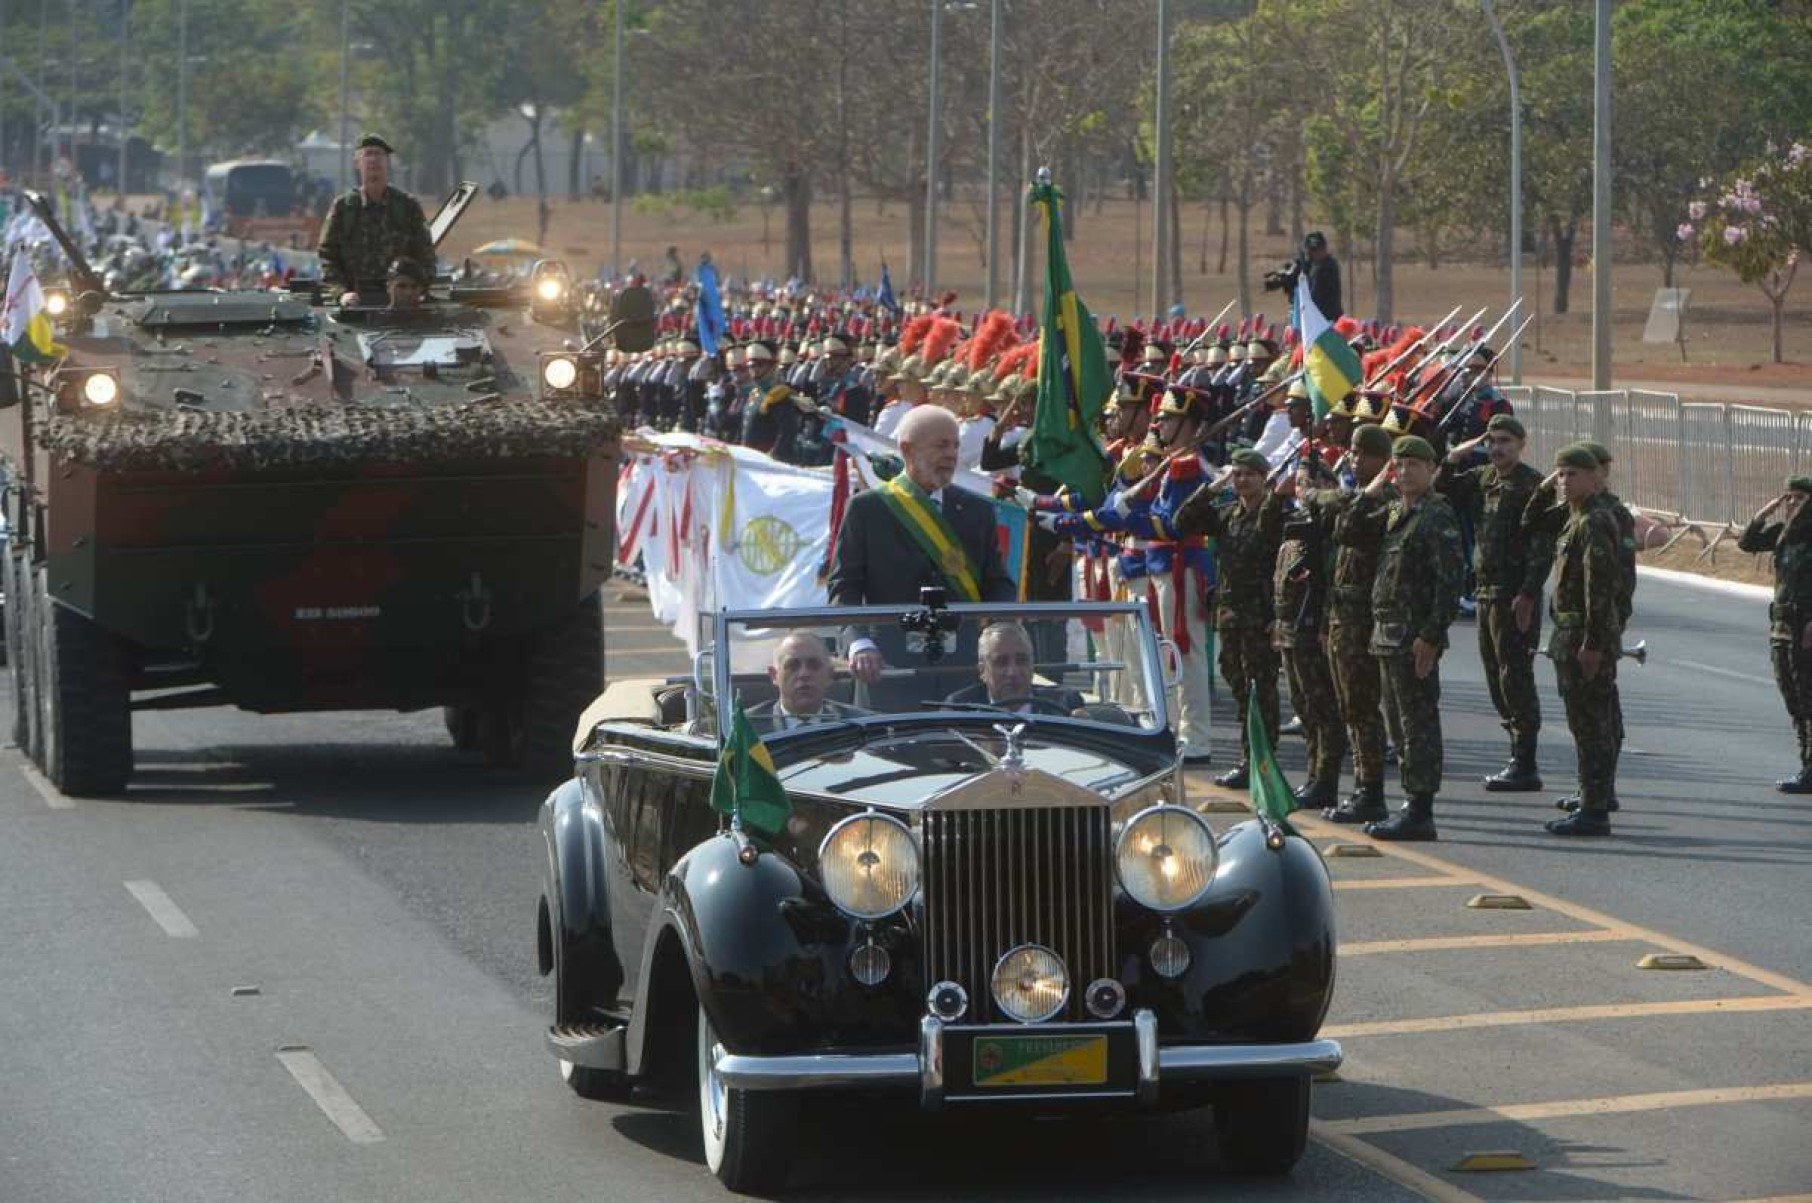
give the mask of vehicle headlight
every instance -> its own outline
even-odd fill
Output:
[[[539,300],[546,303],[558,302],[565,293],[565,285],[559,278],[549,276],[541,279],[536,286],[536,295]]]
[[[97,372],[86,376],[82,386],[84,399],[88,404],[96,406],[107,406],[118,400],[119,390],[118,380],[112,375],[104,372]]]
[[[1139,904],[1161,912],[1177,911],[1193,904],[1207,892],[1217,865],[1218,849],[1208,822],[1189,808],[1162,804],[1140,812],[1126,823],[1116,845],[1116,871],[1122,886]]]
[[[578,378],[578,366],[575,360],[569,357],[560,356],[548,359],[543,363],[542,374],[544,384],[552,390],[565,390],[571,388]]]
[[[996,964],[991,981],[992,994],[997,1004],[1010,1018],[1022,1023],[1040,1023],[1057,1015],[1069,1000],[1070,984],[1063,959],[1050,949],[1036,944],[1024,944],[1010,951]]]
[[[820,872],[826,892],[837,907],[855,918],[872,920],[887,917],[902,909],[917,892],[920,878],[919,850],[906,824],[883,814],[864,814],[845,819],[832,828],[819,849]]]
[[[50,291],[45,294],[45,310],[50,317],[57,318],[62,317],[69,307],[69,298],[67,294],[61,291]]]

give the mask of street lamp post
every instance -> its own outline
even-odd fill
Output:
[[[1518,71],[1509,43],[1494,8],[1493,0],[1481,0],[1482,7],[1500,49],[1507,71],[1511,111],[1510,158],[1510,284],[1511,304],[1515,306],[1522,298],[1523,205],[1522,200],[1522,127]],[[1516,337],[1508,349],[1509,372],[1513,382],[1521,384],[1521,338]]]
[[[622,275],[622,251],[623,145],[622,118],[623,47],[624,34],[623,0],[613,0],[614,25],[611,136],[611,242],[610,263],[613,276]]]
[[[1171,185],[1170,88],[1169,74],[1170,0],[1158,0],[1158,45],[1154,131],[1155,146],[1153,255],[1154,271],[1150,297],[1153,320],[1159,319],[1168,307],[1167,280],[1170,262],[1169,250]]]
[[[187,117],[187,99],[189,66],[187,12],[187,0],[179,0],[178,10],[179,66],[176,182],[179,193],[186,169],[188,128]],[[344,190],[344,166],[342,165],[341,183]],[[344,132],[342,131],[342,156],[344,153]]]
[[[339,189],[342,193],[350,189],[350,173],[349,70],[350,49],[349,28],[349,16],[350,0],[341,0],[340,25],[341,34],[339,96],[340,106],[340,134],[339,138],[340,154]]]
[[[119,31],[120,53],[119,75],[118,160],[118,171],[117,184],[120,197],[124,199],[127,189],[127,171],[128,161],[127,138],[127,78],[128,74],[129,0],[120,0],[120,26]]]
[[[1002,0],[991,0],[990,34],[987,173],[986,233],[987,278],[985,293],[985,306],[991,310],[996,307],[999,245],[998,200],[998,171],[1000,126],[1001,38]]]
[[[1594,295],[1592,320],[1593,338],[1592,364],[1593,390],[1602,391],[1611,388],[1612,349],[1611,336],[1612,277],[1611,212],[1611,0],[1596,0],[1594,63],[1595,96],[1594,101],[1593,256]]]
[[[924,263],[922,277],[927,298],[935,292],[937,251],[937,218],[938,196],[937,182],[940,148],[941,27],[944,0],[932,0],[931,14],[929,89],[930,96],[927,143],[927,164]]]

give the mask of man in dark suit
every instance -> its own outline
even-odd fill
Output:
[[[768,674],[779,694],[775,700],[758,703],[744,712],[759,734],[779,733],[815,723],[841,721],[861,712],[828,697],[833,679],[831,656],[825,642],[817,634],[802,630],[790,633],[776,646]]]
[[[905,470],[887,485],[853,497],[838,534],[829,581],[829,600],[836,605],[896,604],[917,605],[921,587],[944,588],[950,601],[1016,601],[1017,591],[1001,560],[992,502],[951,485],[958,458],[958,422],[948,410],[923,404],[906,415],[897,431]],[[928,660],[920,647],[915,651],[902,628],[893,625],[871,628],[853,625],[844,632],[852,675],[866,688],[877,685],[886,666],[915,667]],[[953,658],[966,663],[965,647],[974,648],[973,632],[959,632]]]
[[[1015,622],[993,623],[981,632],[977,654],[977,665],[981,681],[949,696],[948,702],[964,704],[991,704],[1025,714],[1072,715],[1085,707],[1085,700],[1072,688],[1034,685],[1034,651],[1031,637],[1024,627]]]

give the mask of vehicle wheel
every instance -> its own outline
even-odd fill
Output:
[[[472,706],[444,706],[443,711],[443,721],[456,749],[462,751],[477,751],[481,745],[481,722],[479,708]]]
[[[48,596],[48,568],[35,571],[34,604],[39,656],[37,680],[42,731],[42,769],[54,785],[71,796],[102,796],[123,792],[133,766],[128,652],[125,643],[78,613],[54,604]]]
[[[570,776],[573,763],[572,741],[579,716],[603,689],[603,626],[599,594],[594,594],[582,601],[574,613],[539,639],[526,664],[521,687],[521,763],[528,771],[551,780]]]
[[[28,659],[21,646],[20,623],[26,608],[26,598],[19,585],[18,558],[6,549],[0,563],[0,582],[5,594],[4,632],[7,662],[11,669],[14,710],[12,730],[12,742],[21,749],[27,748],[30,712],[35,703],[28,691]]]
[[[487,765],[494,768],[509,769],[521,768],[523,761],[523,727],[520,716],[520,705],[508,700],[491,702],[478,711],[476,721],[478,745]]]
[[[1310,1115],[1311,1081],[1306,1075],[1232,1083],[1222,1086],[1215,1095],[1213,1115],[1221,1164],[1232,1172],[1275,1175],[1287,1173],[1304,1154]]]
[[[544,894],[539,911],[539,921],[543,926],[541,936],[547,940],[552,954],[555,998],[555,1025],[563,1028],[597,1024],[600,1018],[589,1003],[568,964],[565,943],[558,928],[553,905]],[[578,1065],[562,1060],[558,1064],[562,1079],[575,1094],[587,1100],[625,1102],[632,1096],[634,1084],[627,1074]]]
[[[794,1093],[778,1091],[750,1091],[726,1087],[717,1075],[711,1050],[719,1041],[701,1005],[698,1024],[698,1066],[699,1112],[704,1155],[708,1166],[726,1188],[738,1194],[771,1193],[783,1186],[789,1174],[798,1118],[798,1099]]]

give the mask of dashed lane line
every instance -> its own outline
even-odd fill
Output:
[[[1483,1203],[1482,1199],[1372,1144],[1331,1127],[1329,1122],[1311,1118],[1309,1128],[1310,1137],[1343,1157],[1375,1172],[1435,1203]]]
[[[194,938],[198,936],[198,928],[156,882],[145,880],[133,880],[124,882],[125,887],[137,900],[167,935],[173,938]]]
[[[1414,1019],[1372,1021],[1325,1025],[1318,1034],[1327,1039],[1348,1039],[1373,1036],[1432,1033],[1466,1029],[1558,1023],[1591,1020],[1614,1020],[1673,1015],[1762,1012],[1812,1009],[1812,995],[1779,994],[1759,996],[1621,1004],[1598,1004],[1572,1007],[1472,1013]]]
[[[354,1144],[371,1144],[383,1141],[386,1135],[309,1049],[297,1047],[277,1051],[277,1058],[328,1119]]]
[[[1478,883],[1473,877],[1445,875],[1435,876],[1409,876],[1393,878],[1366,878],[1334,879],[1331,886],[1336,890],[1374,890],[1473,886]]]
[[[1763,1086],[1729,1087],[1605,1097],[1385,1115],[1324,1122],[1324,1129],[1337,1134],[1359,1136],[1507,1122],[1526,1122],[1719,1105],[1812,1099],[1812,1083],[1802,1082]]]
[[[59,810],[74,809],[75,800],[64,794],[34,767],[28,763],[22,763],[19,767],[22,775],[49,808]]]
[[[1777,683],[1771,678],[1688,660],[1673,660],[1672,664],[1685,669],[1774,688]]]
[[[1342,957],[1394,953],[1537,946],[1630,941],[1623,933],[1609,929],[1590,929],[1581,931],[1514,933],[1501,933],[1350,942],[1343,942],[1338,945],[1338,955]]]

